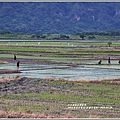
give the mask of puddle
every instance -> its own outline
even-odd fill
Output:
[[[105,65],[100,66],[98,65],[94,66],[96,65],[91,66],[87,65],[83,67],[73,67],[63,66],[47,65],[43,65],[31,64],[33,65],[27,64],[21,64],[20,67],[20,69],[22,73],[8,74],[0,74],[0,77],[7,76],[11,77],[12,76],[18,75],[26,77],[39,78],[52,78],[50,77],[59,78],[70,79],[75,80],[80,79],[91,80],[95,80],[111,78],[120,78],[120,68],[119,64],[117,67],[118,67],[116,70],[116,64],[115,66],[113,65],[107,66],[109,65],[103,66]],[[11,63],[12,64],[0,64],[0,69],[16,69],[16,65]]]

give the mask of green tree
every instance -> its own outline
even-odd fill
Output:
[[[111,46],[112,42],[109,41],[108,44],[109,48]]]
[[[69,39],[69,36],[61,34],[60,35],[60,39]]]
[[[90,40],[95,38],[95,36],[93,34],[92,36],[88,36],[89,41]]]
[[[46,36],[42,34],[41,33],[40,38],[42,38],[42,39],[46,38]]]
[[[36,38],[39,39],[40,37],[40,35],[36,35]]]
[[[79,35],[80,39],[81,37],[83,41],[84,40],[85,36],[86,38],[85,33],[77,33],[77,35]]]
[[[31,38],[36,38],[36,35],[32,35]]]

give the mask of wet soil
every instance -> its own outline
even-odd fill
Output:
[[[16,59],[18,60],[13,60],[13,58],[0,58],[0,61],[5,61],[9,63],[14,63],[18,61],[20,61],[20,63],[25,64],[47,64],[45,65],[50,64],[55,64],[55,62],[52,62],[38,59],[34,59],[20,58]]]

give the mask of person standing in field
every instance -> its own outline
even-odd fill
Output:
[[[102,61],[101,60],[97,63],[100,64],[101,64]]]
[[[111,64],[110,57],[108,59],[108,64]]]
[[[19,66],[20,62],[18,60],[17,65],[17,70],[19,70]]]
[[[120,60],[118,62],[120,65]]]
[[[16,60],[16,55],[14,55],[14,60]]]

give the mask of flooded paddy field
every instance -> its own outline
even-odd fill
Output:
[[[47,40],[45,41],[27,41],[29,40],[23,41],[18,41],[12,40],[14,41],[2,41],[0,45],[1,46],[0,51],[0,56],[1,56],[0,60],[8,62],[8,64],[0,64],[0,69],[16,69],[16,63],[13,59],[13,57],[14,53],[17,57],[16,61],[20,60],[20,66],[19,70],[21,71],[20,76],[28,76],[34,78],[60,78],[72,80],[80,79],[87,80],[96,80],[114,78],[120,78],[120,65],[118,62],[120,59],[120,50],[119,41],[113,41],[113,46],[109,47],[105,47],[107,42],[103,41],[101,42],[105,45],[102,45],[100,41],[66,41],[60,40],[62,41],[54,41],[48,42]],[[0,77],[5,76],[11,76],[19,74],[17,73],[15,74],[0,74]],[[108,64],[108,60],[109,56],[111,59],[111,64]],[[101,65],[97,65],[99,60],[101,60]],[[97,43],[97,47],[95,47],[96,45]],[[70,45],[75,44],[72,46]]]
[[[37,78],[58,78],[72,80],[77,80],[81,79],[86,80],[97,80],[113,78],[120,78],[120,66],[118,65],[88,65],[72,67],[73,66],[67,66],[61,65],[63,66],[57,65],[46,65],[28,64],[20,64],[20,68],[18,69],[22,72],[20,73],[4,74],[0,74],[0,77],[7,76],[13,76],[17,75],[26,77]],[[16,65],[14,63],[11,63],[7,64],[0,64],[0,69],[16,69]]]
[[[12,111],[10,117],[14,117],[13,111],[16,112],[15,115],[19,114],[20,118],[22,113],[29,115],[36,115],[33,117],[38,117],[42,112],[42,118],[50,118],[54,117],[59,118],[63,117],[64,118],[120,118],[120,65],[118,62],[120,58],[120,46],[119,41],[113,42],[113,46],[109,47],[107,46],[107,42],[102,43],[93,41],[91,42],[88,41],[84,42],[63,41],[57,42],[52,41],[52,42],[45,41],[43,43],[39,41],[34,42],[24,41],[20,42],[15,40],[12,44],[9,40],[5,42],[3,41],[0,45],[0,70],[15,70],[17,69],[16,65],[17,61],[20,61],[20,68],[19,66],[20,73],[14,73],[0,74],[0,111],[0,116],[2,111],[2,113]],[[111,59],[111,64],[108,64],[108,60],[109,56]],[[13,58],[14,54],[18,57],[15,61]],[[99,60],[103,60],[99,66],[98,64]],[[73,108],[74,105],[78,106],[80,108]],[[81,80],[86,82],[76,81]],[[89,81],[94,80],[94,83]],[[103,81],[97,82],[99,80]],[[115,80],[113,85],[113,80]]]

